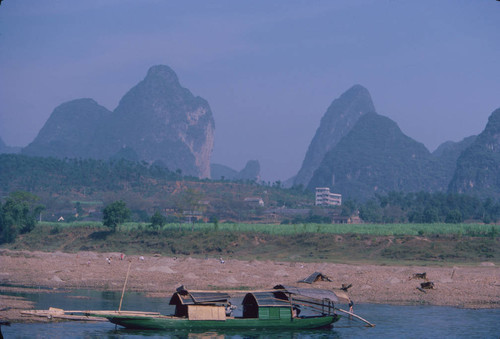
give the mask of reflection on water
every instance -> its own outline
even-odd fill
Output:
[[[367,328],[360,322],[343,317],[333,328],[295,331],[209,331],[205,332],[165,331],[149,331],[127,330],[106,322],[102,323],[67,322],[36,324],[13,324],[9,327],[1,327],[5,338],[201,338],[229,338],[234,339],[253,338],[257,339],[274,338],[409,338],[500,338],[500,309],[483,310],[460,309],[448,307],[426,306],[401,306],[366,304],[357,304],[355,310],[359,315],[376,324],[376,328]],[[56,293],[27,293],[17,294],[36,302],[36,309],[46,309],[54,307],[70,310],[81,310],[90,309],[113,310],[118,308],[121,292],[77,290],[72,292]],[[170,315],[173,311],[173,307],[169,305],[167,298],[149,298],[137,293],[126,293],[123,302],[122,310],[152,311]]]

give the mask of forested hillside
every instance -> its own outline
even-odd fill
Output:
[[[215,181],[182,175],[180,171],[172,172],[161,166],[121,159],[108,161],[89,159],[66,159],[31,157],[21,155],[1,154],[0,159],[0,197],[7,197],[11,192],[26,191],[39,196],[46,207],[44,220],[56,220],[62,215],[74,219],[78,211],[80,218],[84,216],[93,220],[101,220],[101,208],[114,200],[124,200],[131,209],[135,220],[148,221],[150,216],[156,211],[160,211],[169,217],[184,220],[183,213],[194,210],[202,214],[205,220],[212,219],[239,221],[269,221],[270,215],[263,215],[264,207],[245,201],[246,198],[261,198],[266,209],[276,208],[285,206],[289,208],[310,206],[313,201],[312,194],[298,190],[280,188],[279,182],[269,185],[260,185],[251,180],[241,180],[235,181],[221,180]]]

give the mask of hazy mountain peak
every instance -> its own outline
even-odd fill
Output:
[[[211,164],[211,171],[212,179],[218,180],[223,178],[226,180],[247,180],[260,181],[260,164],[258,160],[249,160],[246,164],[244,168],[239,172],[227,166],[219,164]]]
[[[112,113],[91,99],[79,99],[61,104],[53,112],[35,140],[22,151],[26,154],[44,156],[94,158],[124,157],[149,162],[161,161],[171,170],[181,169],[184,174],[194,175],[205,178],[210,176],[209,161],[212,153],[214,134],[214,122],[211,110],[206,100],[195,96],[187,89],[182,87],[175,72],[169,67],[164,65],[156,65],[148,70],[146,77],[124,95],[120,101],[118,106]]]
[[[375,108],[368,89],[358,84],[351,87],[338,98],[333,101],[322,118],[315,135],[312,140],[304,159],[302,166],[294,180],[294,185],[302,185],[307,186],[315,170],[317,169],[326,153],[336,145],[352,128],[358,120],[360,116],[369,112],[374,112]]]
[[[111,112],[104,107],[98,104],[95,100],[88,98],[82,98],[73,100],[63,103],[56,107],[32,143],[22,150],[22,153],[29,155],[45,156],[64,157],[75,158],[79,157],[83,158],[92,156],[92,152],[89,152],[89,146],[97,139],[96,126],[100,125],[103,121],[111,115]]]
[[[485,131],[489,131],[490,130],[495,133],[497,133],[499,132],[500,124],[500,107],[493,112],[492,113],[488,119],[488,122],[486,126]]]
[[[152,80],[157,79],[165,82],[165,83],[177,86],[180,86],[180,84],[177,76],[175,72],[169,67],[165,65],[155,65],[157,66],[152,66],[148,71],[145,80]]]
[[[240,171],[239,176],[243,179],[253,180],[258,181],[260,180],[260,170],[261,170],[259,161],[257,160],[249,160],[244,168]]]
[[[339,99],[343,99],[350,98],[356,96],[367,96],[371,98],[369,91],[363,86],[359,84],[355,84],[342,94]]]
[[[125,145],[135,150],[141,159],[150,162],[161,159],[170,170],[182,169],[183,173],[198,176],[203,178],[210,177],[210,159],[213,147],[215,125],[210,107],[206,100],[195,96],[187,89],[181,86],[175,73],[169,66],[159,65],[150,68],[145,78],[124,95],[114,113],[117,128],[112,135],[115,141],[114,150]]]
[[[412,139],[404,134],[393,120],[373,112],[369,112],[361,117],[347,135],[333,148],[326,155],[310,181],[308,188],[313,189],[317,187],[330,187],[337,193],[341,193],[347,198],[362,200],[372,197],[374,193],[383,194],[392,191],[406,191],[431,190],[439,184],[439,179],[434,174],[434,162],[429,152],[424,145]]]
[[[498,198],[500,197],[500,108],[492,113],[484,130],[477,136],[469,147],[463,151],[457,161],[456,170],[449,186],[449,191],[459,193],[473,194]]]

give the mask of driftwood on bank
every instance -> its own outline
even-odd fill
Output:
[[[428,281],[428,279],[426,275],[426,272],[422,272],[424,273],[414,273],[409,279],[409,280],[416,279],[423,279],[427,281]]]

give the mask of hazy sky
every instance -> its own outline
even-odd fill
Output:
[[[209,102],[216,122],[215,143],[212,161],[240,170],[250,158],[260,160],[264,180],[284,180],[297,173],[321,118],[332,101],[354,84],[361,84],[370,91],[378,113],[393,119],[407,135],[425,144],[430,151],[446,140],[458,141],[483,130],[492,111],[500,107],[500,2],[493,0],[402,0],[254,1],[78,0],[4,0],[0,7],[0,136],[9,146],[26,146],[34,139],[56,106],[70,100],[89,97],[111,110],[115,109],[121,97],[143,78],[151,65],[166,64],[176,72],[182,85]]]

